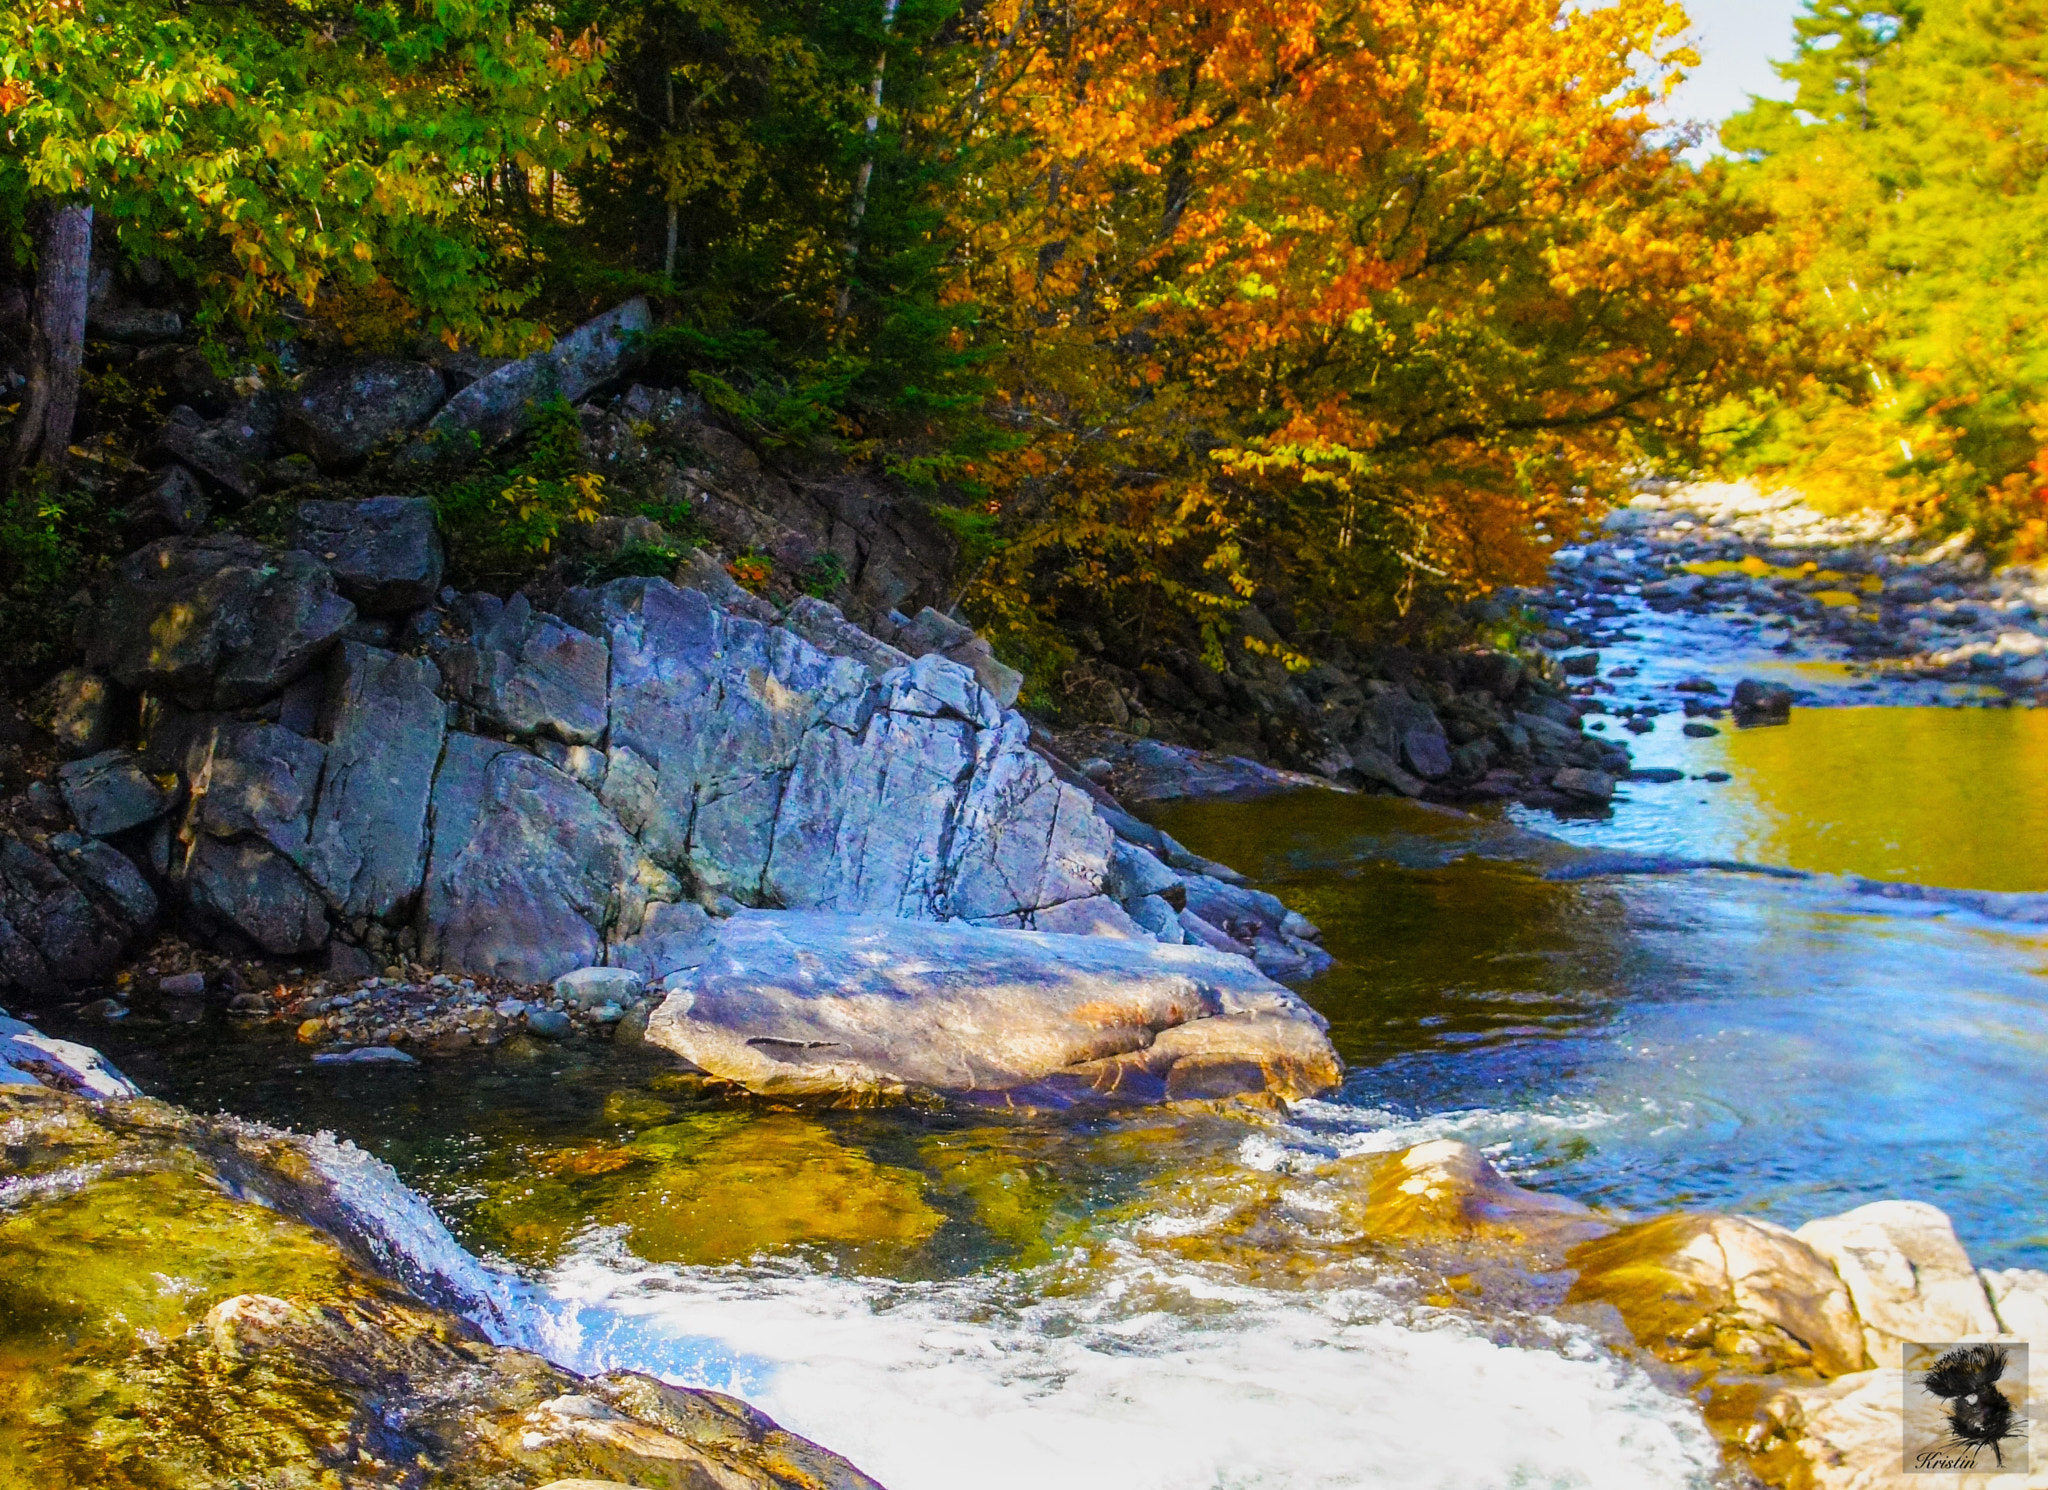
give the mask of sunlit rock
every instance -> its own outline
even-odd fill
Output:
[[[1837,1216],[1815,1220],[1799,1228],[1796,1236],[1829,1262],[1846,1284],[1862,1322],[1865,1349],[1874,1365],[1896,1366],[1901,1342],[1945,1341],[1995,1333],[1999,1327],[1986,1292],[1945,1213],[1922,1201],[1878,1201]]]
[[[1570,1294],[1571,1302],[1606,1302],[1617,1308],[1637,1341],[1666,1360],[1726,1367],[1755,1374],[1801,1369],[1829,1377],[1860,1369],[1865,1361],[1862,1334],[1850,1294],[1825,1260],[1786,1228],[1748,1218],[1682,1213],[1632,1225],[1574,1248],[1568,1260],[1579,1272]]]
[[[648,1037],[715,1075],[765,1093],[889,1096],[925,1091],[1056,1107],[1084,1101],[1141,1102],[1268,1092],[1293,1098],[1333,1086],[1340,1069],[1319,1015],[1245,961],[1202,949],[1111,937],[1079,937],[802,913],[746,913],[725,923],[704,966],[681,978],[649,1024]]]

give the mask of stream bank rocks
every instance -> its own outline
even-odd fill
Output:
[[[302,503],[295,532],[310,548],[273,550],[240,538],[163,538],[121,563],[95,600],[86,635],[88,672],[67,682],[68,697],[107,695],[106,749],[61,768],[62,801],[83,832],[6,842],[0,856],[0,977],[36,989],[100,978],[167,906],[189,931],[228,949],[327,963],[346,979],[413,962],[445,975],[540,986],[583,968],[614,968],[651,984],[700,964],[714,923],[746,907],[937,923],[980,929],[1115,938],[1128,965],[1192,943],[1284,979],[1308,978],[1329,964],[1313,925],[1118,810],[984,686],[955,633],[904,637],[920,656],[880,641],[813,599],[782,615],[750,596],[742,614],[700,590],[646,577],[566,592],[546,611],[525,595],[427,594],[442,560],[424,502]],[[416,1032],[424,1045],[470,1028],[474,1011],[452,999]],[[539,1006],[526,1026],[559,1037],[589,1021]]]
[[[1004,1105],[1048,1107],[1224,1098],[1259,1092],[1297,1099],[1333,1088],[1342,1072],[1320,1016],[1245,960],[1204,947],[1150,945],[1141,939],[1028,933],[885,919],[755,912],[725,920],[699,966],[669,979],[670,993],[649,1022],[646,1036],[710,1074],[762,1094],[871,1099],[936,1094]]]
[[[584,1377],[492,1341],[455,1309],[461,1278],[427,1273],[390,1238],[406,1200],[389,1171],[348,1147],[219,1118],[202,1119],[161,1103],[64,1079],[50,1061],[75,1051],[0,1016],[0,1115],[9,1137],[0,1172],[11,1201],[0,1222],[9,1275],[0,1415],[8,1465],[30,1483],[135,1490],[242,1484],[334,1483],[380,1490],[432,1484],[470,1490],[582,1480],[669,1490],[879,1490],[859,1469],[733,1398],[619,1371]],[[425,1255],[462,1256],[446,1235],[417,1237]],[[87,1082],[119,1081],[95,1058],[71,1066]],[[21,1045],[41,1082],[17,1081]]]
[[[1451,1280],[1440,1302],[1482,1307],[1488,1294],[1555,1312],[1632,1349],[1665,1384],[1697,1400],[1728,1454],[1764,1483],[1792,1490],[1910,1490],[1929,1481],[1903,1471],[1901,1341],[2032,1340],[2032,1402],[2048,1387],[2040,1343],[2048,1318],[2048,1271],[1975,1269],[1942,1211],[1925,1203],[1883,1200],[1791,1230],[1757,1218],[1685,1212],[1631,1222],[1517,1187],[1467,1144],[1439,1140],[1393,1153],[1342,1157],[1312,1172],[1319,1208]],[[1534,1277],[1501,1271],[1502,1259],[1518,1260]],[[2039,1467],[2012,1484],[2048,1483]]]

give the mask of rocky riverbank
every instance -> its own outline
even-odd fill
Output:
[[[10,1143],[0,1165],[17,1301],[63,1295],[92,1328],[50,1329],[46,1310],[11,1309],[9,1402],[31,1402],[35,1428],[4,1440],[36,1483],[193,1485],[317,1462],[352,1485],[404,1485],[422,1467],[459,1486],[591,1476],[637,1485],[854,1486],[873,1482],[727,1396],[666,1388],[625,1371],[581,1378],[516,1347],[520,1320],[508,1277],[477,1267],[383,1168],[348,1146],[225,1119],[202,1120],[142,1097],[92,1052],[11,1021],[0,1028],[0,1065]],[[2023,1341],[2048,1334],[2048,1273],[1977,1270],[1936,1208],[1884,1200],[1790,1230],[1758,1219],[1701,1212],[1627,1217],[1518,1187],[1465,1143],[1439,1141],[1339,1154],[1292,1147],[1288,1163],[1172,1169],[1176,1214],[1201,1214],[1203,1226],[1143,1225],[1118,1244],[1179,1273],[1285,1277],[1287,1289],[1356,1287],[1359,1266],[1412,1304],[1413,1328],[1475,1328],[1573,1358],[1594,1347],[1639,1365],[1674,1395],[1695,1401],[1737,1472],[1788,1490],[1864,1490],[1918,1482],[1900,1474],[1908,1347],[1923,1340]],[[1291,1133],[1286,1115],[1239,1109],[1226,1121],[1254,1153]],[[2033,1379],[2003,1382],[2018,1401],[2048,1384],[2048,1364],[2035,1359]],[[606,1155],[584,1147],[579,1163],[596,1174]]]
[[[630,1371],[581,1377],[491,1336],[492,1300],[460,1293],[461,1278],[422,1270],[421,1257],[437,1243],[447,1259],[463,1255],[429,1217],[416,1235],[401,1235],[418,1204],[376,1163],[347,1146],[226,1119],[204,1119],[141,1096],[92,1052],[0,1015],[0,1229],[10,1266],[0,1316],[0,1477],[9,1483],[149,1490],[247,1483],[372,1487],[620,1484],[678,1490],[708,1484],[755,1490],[873,1490],[874,1480],[727,1395],[674,1388]],[[389,1187],[382,1215],[369,1209],[377,1186]]]

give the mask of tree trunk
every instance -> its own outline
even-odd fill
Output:
[[[89,293],[93,209],[83,203],[60,203],[47,210],[31,316],[29,384],[16,423],[15,440],[5,469],[9,482],[32,462],[51,472],[61,471],[66,460],[77,406]]]
[[[886,61],[886,53],[877,59],[870,90],[870,111],[864,124],[869,150],[858,171],[850,216],[850,229],[845,249],[847,276],[841,287],[836,310],[838,319],[844,321],[850,311],[854,269],[858,259],[861,233],[870,185],[875,168],[874,143],[879,129]],[[899,0],[883,0],[882,27],[885,36],[892,31]]]

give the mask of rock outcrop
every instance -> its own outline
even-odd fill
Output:
[[[744,913],[723,923],[701,965],[670,980],[671,993],[649,1022],[647,1037],[711,1073],[764,1094],[869,1098],[935,1093],[1021,1106],[1063,1107],[1088,1102],[1136,1103],[1269,1092],[1291,1099],[1333,1087],[1341,1071],[1320,1016],[1243,960],[1200,948],[1113,937],[1068,936],[824,915]]]
[[[934,650],[914,659],[809,599],[782,617],[751,595],[739,610],[661,579],[631,578],[563,594],[552,613],[523,595],[435,597],[442,557],[424,502],[302,503],[292,548],[278,552],[239,538],[160,539],[123,561],[96,599],[86,652],[98,671],[72,676],[65,698],[125,689],[140,697],[141,737],[63,768],[64,799],[84,833],[149,870],[200,931],[294,957],[335,945],[399,949],[444,969],[539,983],[588,965],[624,965],[652,980],[696,964],[709,911],[765,907],[1205,945],[1298,980],[1328,965],[1310,924],[1110,807],[1099,791],[1045,754],[967,665]],[[102,967],[107,955],[70,950],[9,963],[39,983]],[[65,724],[74,741],[99,743],[119,732],[103,703],[100,724]],[[127,939],[81,911],[64,922],[116,948]],[[57,934],[26,910],[29,942]]]

